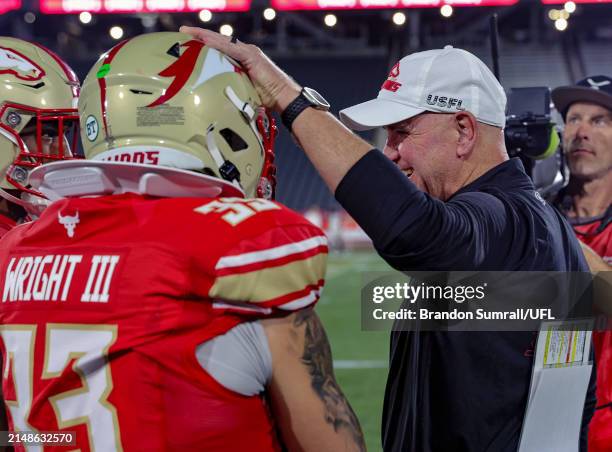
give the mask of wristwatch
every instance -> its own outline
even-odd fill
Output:
[[[323,111],[329,111],[330,105],[316,90],[307,87],[303,87],[300,93],[285,109],[281,114],[281,119],[286,128],[290,131],[292,130],[292,123],[305,109],[311,107]]]

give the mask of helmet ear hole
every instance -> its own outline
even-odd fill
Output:
[[[135,89],[131,88],[129,91],[134,94],[139,95],[151,95],[154,93],[151,91],[149,91],[141,89]]]
[[[248,148],[248,144],[234,131],[228,128],[225,128],[221,130],[220,129],[219,133],[227,143],[232,150],[232,151],[237,152]]]

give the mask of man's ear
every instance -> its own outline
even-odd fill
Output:
[[[477,121],[475,117],[472,113],[465,111],[454,113],[455,124],[458,132],[457,151],[457,156],[460,158],[464,158],[468,156],[475,147],[478,135],[477,126]]]

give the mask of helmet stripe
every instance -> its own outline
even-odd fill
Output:
[[[98,77],[98,81],[100,89],[100,94],[102,117],[106,139],[109,136],[107,120],[106,103],[106,84],[105,77],[108,72],[106,72],[103,77]],[[113,60],[119,51],[126,43],[130,41],[131,38],[123,41],[118,44],[109,51],[104,60],[102,66],[110,64]]]
[[[28,41],[31,44],[39,48],[51,56],[62,69],[68,80],[71,84],[72,91],[74,99],[78,98],[80,86],[80,82],[76,74],[71,67],[54,52],[42,45],[36,42]]]

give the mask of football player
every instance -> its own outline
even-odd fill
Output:
[[[76,146],[78,121],[77,107],[79,80],[69,66],[53,52],[38,44],[10,37],[0,37],[0,237],[17,224],[37,215],[44,200],[38,193],[27,186],[28,171],[42,163],[71,157],[71,151]]]
[[[71,68],[54,53],[40,45],[11,37],[0,37],[0,238],[17,224],[36,216],[46,202],[26,184],[29,171],[41,163],[71,156],[71,147],[66,139],[58,140],[58,136],[72,136],[74,145],[78,136],[76,129],[78,125],[77,102],[79,82]],[[0,409],[0,432],[5,419],[4,410]],[[0,356],[0,369],[3,361]]]
[[[53,201],[36,222],[18,227],[6,235],[0,248],[0,346],[7,363],[2,377],[10,430],[75,432],[73,447],[83,450],[277,451],[281,449],[315,451],[364,450],[360,425],[334,378],[330,350],[324,329],[312,309],[324,284],[327,243],[322,231],[294,212],[268,199],[274,192],[273,139],[275,129],[251,83],[237,62],[180,33],[154,33],[123,41],[101,57],[85,80],[78,105],[86,159],[54,163],[34,169],[29,182]]]

